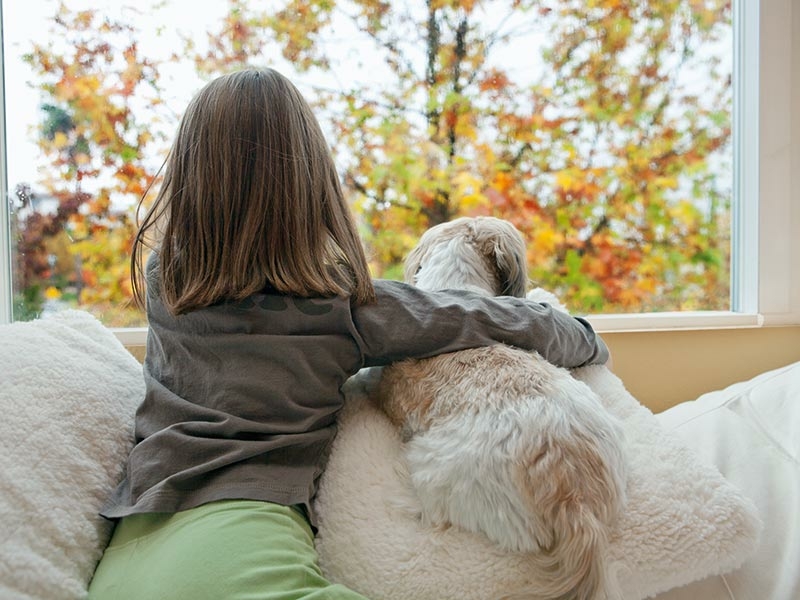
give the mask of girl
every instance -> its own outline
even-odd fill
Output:
[[[340,386],[361,368],[501,342],[540,352],[545,358],[566,368],[607,361],[607,348],[587,322],[555,311],[546,305],[508,297],[489,298],[460,291],[427,293],[397,281],[371,281],[362,246],[341,189],[330,151],[310,107],[287,79],[271,69],[249,69],[220,77],[206,85],[187,106],[168,159],[163,184],[136,237],[132,261],[135,297],[146,304],[149,327],[144,373],[147,393],[136,414],[136,444],[128,460],[125,477],[101,513],[119,522],[89,589],[91,599],[356,599],[362,596],[322,578],[313,544],[314,513],[311,502],[335,432],[335,418],[343,402]],[[143,254],[151,238],[157,241],[144,266]]]

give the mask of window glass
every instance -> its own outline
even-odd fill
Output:
[[[462,215],[488,214],[512,220],[528,240],[531,281],[556,293],[574,312],[615,313],[730,309],[732,172],[732,20],[730,0],[441,0],[392,2],[315,0],[206,2],[199,11],[195,0],[163,0],[151,3],[30,0],[3,3],[8,181],[11,199],[14,319],[29,319],[48,310],[75,306],[92,311],[111,326],[142,325],[142,314],[130,305],[129,254],[136,201],[152,191],[177,121],[192,94],[211,77],[245,65],[273,66],[291,78],[313,104],[335,154],[348,197],[358,217],[375,277],[400,278],[403,258],[426,227]]]

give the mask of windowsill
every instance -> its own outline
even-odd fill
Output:
[[[596,331],[602,333],[614,333],[705,330],[758,328],[768,326],[787,326],[800,325],[800,318],[796,315],[767,315],[748,313],[737,313],[726,311],[702,311],[690,312],[674,312],[612,315],[590,315],[586,317]],[[124,346],[145,346],[147,328],[117,328],[111,329]]]
[[[142,346],[146,345],[147,327],[137,327],[135,328],[112,328],[111,330],[116,336],[119,341],[125,346]]]
[[[590,315],[586,317],[597,332],[640,332],[690,330],[704,330],[760,327],[766,324],[764,316],[759,314],[741,313],[726,311],[689,311],[685,312],[668,312],[658,313]]]

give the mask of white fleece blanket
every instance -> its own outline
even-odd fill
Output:
[[[320,523],[317,545],[323,570],[330,578],[353,588],[373,600],[495,600],[510,590],[535,584],[536,577],[523,554],[503,553],[485,538],[456,529],[434,530],[424,528],[402,505],[413,502],[401,453],[401,440],[386,418],[373,405],[368,396],[371,383],[368,374],[348,385],[348,402],[316,502]],[[644,599],[659,592],[738,567],[756,547],[761,525],[755,507],[711,465],[703,462],[672,433],[664,429],[607,368],[596,366],[578,370],[574,375],[588,384],[603,400],[608,410],[623,420],[629,452],[628,506],[611,540],[611,573],[626,600]]]
[[[84,312],[70,311],[37,321],[0,326],[0,548],[0,599],[73,600],[85,597],[87,585],[109,537],[111,526],[96,513],[121,477],[122,465],[131,447],[133,413],[144,393],[140,365],[95,318]],[[316,505],[321,521],[318,547],[323,568],[332,579],[348,584],[373,600],[495,600],[511,584],[534,580],[523,555],[504,555],[478,536],[454,530],[429,531],[396,506],[408,493],[400,456],[400,440],[383,415],[371,407],[362,376],[348,383],[348,402]],[[611,550],[615,572],[627,599],[636,599],[736,567],[754,549],[760,525],[753,506],[712,467],[703,464],[626,391],[620,380],[603,367],[592,367],[576,373],[601,395],[609,409],[624,420],[630,446],[629,508],[614,537]]]
[[[88,583],[108,541],[112,526],[97,514],[121,475],[124,461],[133,443],[132,425],[135,408],[143,396],[141,365],[95,317],[81,311],[67,311],[39,321],[0,326],[0,561],[0,599],[73,600],[85,597]]]

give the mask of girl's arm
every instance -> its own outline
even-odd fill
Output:
[[[431,293],[397,281],[379,280],[374,283],[378,299],[376,303],[354,306],[352,312],[357,341],[362,351],[365,366],[376,366],[407,358],[423,358],[448,352],[501,343],[539,352],[545,359],[559,366],[570,368],[592,364],[604,364],[609,358],[607,347],[586,320],[568,315],[545,304],[513,297],[489,297],[457,289]]]

